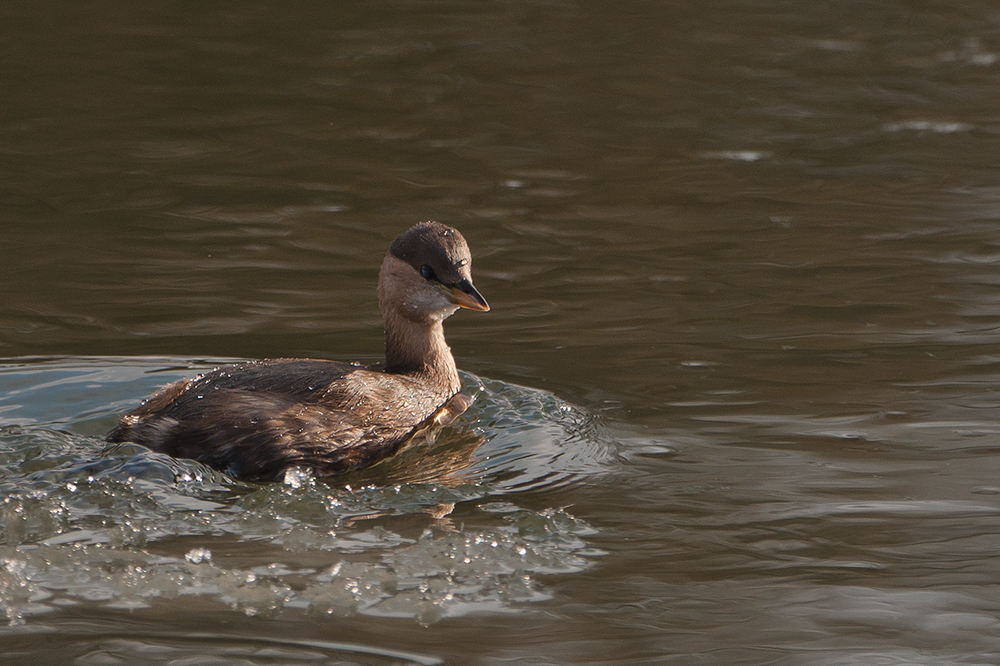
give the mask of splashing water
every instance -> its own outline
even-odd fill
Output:
[[[139,609],[174,598],[203,597],[251,616],[295,612],[342,616],[360,613],[413,619],[426,625],[444,617],[485,610],[504,611],[551,596],[537,576],[583,571],[601,553],[586,543],[595,530],[562,507],[521,507],[517,501],[525,489],[554,489],[609,471],[615,454],[594,418],[546,393],[464,375],[466,390],[477,401],[456,423],[370,470],[331,480],[314,478],[307,470],[289,470],[282,483],[246,484],[193,461],[179,460],[129,444],[107,449],[98,435],[112,425],[116,412],[157,385],[192,372],[174,362],[97,359],[11,363],[0,369],[0,611],[13,624],[65,607],[93,604],[109,607]]]

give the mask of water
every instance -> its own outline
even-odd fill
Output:
[[[15,0],[0,7],[0,58],[5,62],[0,112],[0,522],[0,660],[5,664],[780,664],[988,664],[1000,660],[1000,473],[1000,357],[998,123],[995,109],[1000,63],[997,10],[989,3],[536,3],[370,2],[137,6],[106,0],[56,8]],[[377,268],[391,238],[421,218],[458,226],[473,247],[475,282],[494,310],[454,315],[446,329],[474,407],[440,435],[367,472],[331,481],[294,473],[275,484],[244,484],[197,464],[101,442],[116,417],[158,386],[233,359],[296,355],[373,362],[382,350],[374,291]]]

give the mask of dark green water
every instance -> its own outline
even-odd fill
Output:
[[[0,6],[0,611],[0,663],[13,665],[560,664],[984,665],[1000,660],[1000,167],[1000,15],[992,3],[554,2],[127,3],[111,0],[58,5],[14,0]],[[445,327],[474,406],[437,438],[368,473],[326,482],[292,474],[282,483],[256,486],[130,445],[109,451],[100,440],[119,415],[161,384],[232,359],[297,355],[372,362],[383,346],[374,292],[377,269],[391,238],[423,218],[456,225],[473,247],[475,279],[493,311],[456,314]]]

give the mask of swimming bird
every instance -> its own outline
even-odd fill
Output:
[[[456,229],[431,221],[414,226],[394,240],[380,267],[377,295],[384,321],[385,362],[369,366],[314,359],[270,359],[230,365],[165,386],[123,417],[106,438],[108,442],[133,442],[178,458],[192,458],[240,478],[272,481],[294,466],[309,469],[319,476],[330,476],[364,468],[397,452],[419,429],[455,418],[470,402],[459,393],[461,386],[455,362],[443,333],[443,321],[460,308],[487,312],[490,306],[473,285],[471,270],[472,257],[466,241]]]

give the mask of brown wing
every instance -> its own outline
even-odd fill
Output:
[[[383,373],[358,366],[312,360],[277,360],[228,366],[199,377],[169,385],[125,417],[108,436],[109,442],[132,441],[177,457],[192,458],[244,478],[273,479],[291,465],[307,466],[323,476],[361,468],[395,452],[416,428],[451,396],[442,396],[414,378]]]

